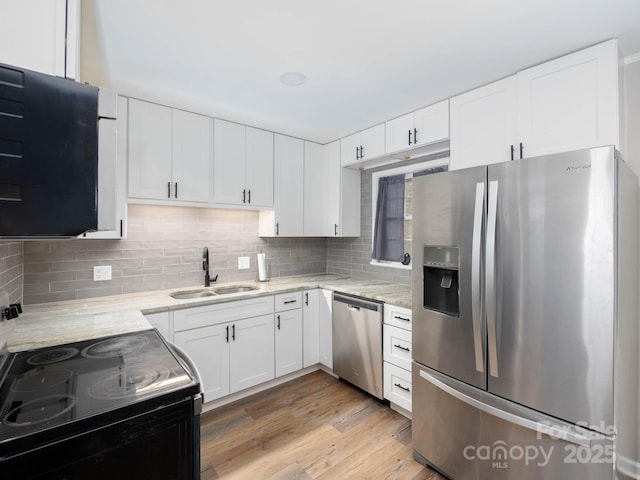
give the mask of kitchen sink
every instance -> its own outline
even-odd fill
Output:
[[[231,286],[215,288],[214,290],[216,294],[222,295],[227,294],[243,292],[257,290],[257,287],[253,286],[241,285],[243,286]]]
[[[178,300],[187,299],[201,298],[205,297],[214,296],[217,294],[215,292],[208,290],[198,290],[196,291],[190,291],[174,292],[170,294],[171,297]]]

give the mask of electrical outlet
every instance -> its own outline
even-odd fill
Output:
[[[238,269],[249,269],[250,267],[250,257],[246,256],[247,257],[238,257]]]
[[[112,268],[109,264],[109,266],[94,266],[93,275],[93,281],[104,281],[112,279]]]

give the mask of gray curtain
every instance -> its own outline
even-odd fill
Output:
[[[405,174],[380,178],[379,182],[375,221],[373,249],[372,258],[378,260],[384,260],[402,262],[404,255],[404,206],[405,184]]]

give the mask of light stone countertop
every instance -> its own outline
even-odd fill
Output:
[[[151,326],[143,315],[252,298],[264,295],[272,295],[313,288],[321,288],[363,297],[411,309],[411,288],[407,285],[328,274],[316,274],[275,278],[267,282],[237,282],[212,285],[211,289],[233,285],[255,285],[256,290],[184,300],[173,299],[169,294],[178,291],[203,290],[203,287],[182,288],[51,303],[23,306],[24,312],[16,321],[14,330],[7,341],[8,351],[15,352],[149,329]]]

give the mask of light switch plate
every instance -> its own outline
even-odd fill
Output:
[[[109,266],[94,266],[93,275],[93,281],[104,281],[112,279],[112,268],[109,264]]]
[[[249,269],[250,267],[250,257],[246,256],[244,257],[238,257],[238,269]]]

